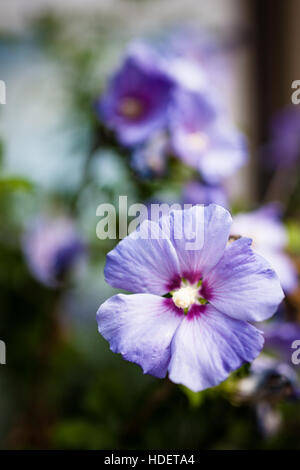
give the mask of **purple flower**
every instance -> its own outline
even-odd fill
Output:
[[[265,148],[270,160],[276,165],[283,166],[289,166],[295,164],[300,157],[300,111],[296,106],[292,106],[284,110],[274,116],[271,125],[271,138],[270,142]]]
[[[162,176],[166,168],[166,164],[167,154],[169,149],[168,142],[166,134],[162,132],[158,132],[146,142],[142,145],[136,148],[132,156],[131,164],[134,169],[141,177],[146,178],[157,176]]]
[[[183,189],[183,193],[182,198],[184,204],[190,204],[194,205],[199,204],[210,205],[208,204],[214,203],[227,208],[229,207],[227,196],[222,186],[218,185],[212,185],[204,183],[200,183],[196,181],[192,181],[187,183]]]
[[[270,401],[274,403],[274,401],[279,400],[285,397],[298,395],[299,383],[297,375],[293,369],[289,364],[279,361],[264,354],[262,354],[251,364],[250,371],[250,375],[244,379],[241,380],[239,384],[239,391],[243,398],[255,401]],[[294,393],[292,393],[291,386]]]
[[[281,362],[262,354],[251,364],[249,376],[241,380],[238,385],[237,394],[237,398],[241,401],[252,403],[255,407],[258,424],[261,431],[265,436],[269,436],[273,435],[279,430],[282,420],[281,414],[276,408],[276,404],[285,400],[298,400],[300,396],[299,391],[299,383],[298,378],[294,370],[288,364]]]
[[[125,145],[133,145],[141,143],[151,136],[151,134],[165,125],[172,87],[172,81],[156,66],[149,50],[140,46],[131,48],[121,67],[110,81],[108,88],[98,102],[97,108],[101,119],[112,129],[116,132],[121,143]]]
[[[292,345],[295,340],[300,340],[300,324],[294,322],[278,321],[273,321],[261,325],[265,335],[265,349],[271,351],[277,355],[280,359],[291,363],[291,358],[294,351]]]
[[[248,213],[242,213],[234,217],[232,228],[232,235],[247,236],[253,240],[253,249],[267,259],[278,275],[283,288],[287,292],[291,292],[297,287],[297,275],[295,267],[290,259],[284,251],[287,243],[287,234],[284,226],[280,219],[280,212],[276,205],[271,204],[261,208],[256,211]]]
[[[233,51],[241,42],[238,37],[232,38],[224,38],[217,40],[216,35],[203,30],[192,31],[190,27],[188,28],[177,28],[163,36],[161,42],[147,46],[154,48],[159,58],[160,65],[176,84],[191,91],[201,91],[203,87],[208,85],[224,90],[228,89],[229,79],[232,75],[232,65],[230,60]]]
[[[23,239],[23,250],[29,267],[34,277],[49,287],[56,287],[60,285],[64,277],[68,272],[82,256],[85,252],[85,247],[83,242],[72,223],[68,218],[62,217],[57,218],[41,217],[32,224],[27,231]]]
[[[244,138],[230,122],[225,116],[224,113],[212,99],[208,93],[190,93],[179,89],[175,94],[172,107],[170,111],[170,125],[172,145],[175,154],[184,162],[188,165],[197,169],[205,180],[210,183],[216,184],[222,179],[231,175],[245,163],[247,158],[247,150]]]
[[[240,239],[227,246],[231,223],[231,216],[227,210],[217,205],[195,206],[188,210],[171,211],[168,215],[161,218],[158,223],[147,220],[142,223],[138,232],[134,232],[119,243],[117,247],[108,254],[105,269],[105,279],[114,287],[133,292],[133,295],[115,295],[102,304],[97,313],[99,331],[109,343],[112,352],[121,353],[124,358],[141,366],[144,372],[162,378],[168,373],[173,382],[183,384],[196,392],[216,385],[227,378],[230,372],[240,367],[244,362],[251,361],[259,354],[263,345],[263,334],[248,322],[261,321],[272,316],[284,296],[278,278],[265,260],[251,250],[249,239]],[[193,241],[197,242],[197,249],[193,248],[189,245]]]

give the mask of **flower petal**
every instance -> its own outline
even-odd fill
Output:
[[[230,176],[246,163],[248,155],[248,151],[247,144],[243,135],[239,134],[237,130],[233,127],[221,124],[217,132],[211,136],[213,143],[207,151],[198,160],[198,168],[204,179],[207,183],[215,184]]]
[[[231,229],[232,234],[251,238],[253,241],[253,246],[255,246],[255,250],[265,249],[276,250],[283,250],[287,244],[287,235],[286,230],[280,218],[280,207],[273,203],[263,206],[258,210],[248,213],[240,213],[233,218],[233,223]]]
[[[174,246],[180,263],[181,275],[192,281],[198,279],[208,272],[217,264],[224,252],[229,235],[231,222],[232,220],[228,211],[222,207],[214,204],[205,207],[199,205],[183,211],[171,211],[169,215],[161,218],[161,226],[165,232],[169,231],[170,238]]]
[[[121,353],[124,358],[141,366],[144,373],[148,373],[162,379],[166,374],[170,358],[170,344],[176,329],[184,317],[177,314],[175,309],[171,309],[168,305],[167,299],[149,294],[141,294],[127,295],[119,294],[107,300],[99,309],[97,313],[98,330],[110,344],[111,350],[116,353]]]
[[[278,251],[274,250],[260,249],[256,251],[258,251],[260,255],[264,257],[270,264],[277,274],[280,280],[282,287],[285,292],[293,292],[297,287],[298,281],[296,268],[291,260],[288,255],[283,252]]]
[[[148,220],[144,220],[137,231],[132,233],[120,242],[107,256],[107,260],[104,272],[106,281],[112,286],[130,291],[136,293],[150,293],[160,295],[167,293],[170,289],[169,287],[171,280],[179,275],[179,266],[177,256],[173,246],[163,233],[157,223]]]
[[[246,322],[233,319],[219,312],[209,305],[204,312],[189,319],[185,317],[176,332],[171,344],[171,359],[168,369],[170,378],[173,382],[182,384],[196,392],[215,386],[227,378],[230,372],[238,368],[245,362],[250,362],[258,356],[263,346],[263,336],[261,332]]]
[[[278,277],[266,260],[256,253],[251,249],[251,240],[247,238],[242,238],[232,243],[225,251],[221,260],[209,274],[205,280],[204,285],[207,300],[220,311],[234,318],[246,321],[262,321],[273,315],[284,296]]]

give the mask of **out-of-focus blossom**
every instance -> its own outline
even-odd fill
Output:
[[[270,351],[275,354],[281,359],[291,363],[292,355],[294,351],[292,345],[295,340],[300,340],[300,324],[295,322],[277,321],[273,321],[264,324],[261,326],[265,336],[265,349]]]
[[[132,166],[137,173],[142,177],[147,178],[155,176],[160,176],[164,173],[166,166],[166,162],[167,154],[169,149],[168,140],[166,134],[162,132],[158,132],[145,143],[137,148],[133,153],[131,162]]]
[[[225,116],[223,111],[207,93],[195,94],[178,89],[174,96],[173,103],[170,112],[170,124],[172,147],[176,155],[186,164],[197,169],[205,180],[210,183],[217,183],[221,180],[231,175],[243,165],[247,159],[247,146],[244,137]]]
[[[288,364],[281,362],[262,354],[251,364],[249,376],[239,381],[237,392],[237,399],[254,405],[257,414],[258,424],[263,434],[267,436],[271,436],[277,432],[281,424],[281,415],[275,408],[276,404],[284,400],[295,400],[300,398],[300,391],[298,378],[295,372]]]
[[[129,52],[120,68],[112,78],[109,83],[108,88],[98,101],[97,106],[100,117],[107,126],[115,131],[121,143],[125,145],[136,145],[146,140],[155,132],[166,124],[166,120],[172,89],[172,82],[156,65],[148,51],[142,51],[136,47],[129,50]]]
[[[274,116],[271,125],[271,131],[270,142],[265,149],[269,160],[276,166],[289,166],[295,164],[300,157],[300,111],[296,106],[292,106],[284,110]]]
[[[199,204],[210,205],[208,204],[215,203],[228,209],[229,205],[226,193],[223,187],[219,185],[213,185],[199,182],[195,181],[190,181],[192,182],[187,183],[183,189],[182,199],[184,204],[190,204],[194,205]]]
[[[256,211],[248,213],[241,213],[234,217],[232,228],[232,235],[243,236],[247,236],[253,240],[253,249],[269,261],[274,270],[276,271],[280,279],[283,289],[287,292],[293,291],[297,285],[297,275],[296,270],[292,262],[284,250],[287,244],[287,234],[284,226],[280,219],[280,211],[274,203],[263,207]]]
[[[134,153],[132,161],[134,166],[143,173],[148,166],[146,161],[153,147],[148,141],[154,139],[157,133],[170,131],[170,146],[175,155],[187,164],[198,170],[207,182],[214,184],[231,175],[244,164],[247,158],[247,147],[244,138],[231,121],[224,109],[223,101],[210,75],[210,68],[205,65],[213,47],[209,46],[210,40],[202,47],[181,37],[176,40],[166,41],[163,48],[159,48],[157,44],[140,41],[135,41],[128,47],[127,54],[120,68],[110,81],[107,90],[98,101],[97,106],[100,117],[107,126],[115,131],[120,142],[124,145],[138,147]],[[153,162],[155,167],[160,166],[164,160],[155,158]]]
[[[244,41],[240,34],[235,33],[229,37],[216,38],[216,35],[204,30],[200,32],[191,29],[191,27],[186,28],[177,28],[163,36],[161,40],[153,46],[160,58],[160,64],[174,81],[180,86],[191,91],[200,91],[209,84],[215,93],[228,87],[232,73],[232,60],[233,53]]]
[[[216,385],[227,378],[230,372],[238,368],[245,362],[251,362],[261,351],[263,344],[263,335],[248,322],[264,320],[272,316],[284,296],[277,276],[265,260],[251,250],[251,240],[242,238],[227,246],[232,220],[228,210],[216,205],[204,206],[195,206],[186,211],[176,210],[161,218],[158,223],[147,220],[142,223],[138,232],[134,232],[119,243],[117,247],[108,254],[104,277],[111,286],[133,292],[133,295],[115,295],[102,304],[97,313],[99,332],[109,341],[112,352],[121,353],[124,358],[141,366],[144,372],[162,378],[168,373],[173,382],[182,384],[196,392]],[[196,243],[191,247],[190,242]]]
[[[23,238],[23,250],[29,267],[34,277],[49,287],[56,287],[60,285],[66,275],[75,265],[85,253],[85,245],[70,219],[63,217],[54,218],[46,217],[41,217],[34,222],[28,229]]]
[[[138,57],[140,62],[146,63],[150,63],[165,76],[168,77],[175,87],[182,88],[191,91],[200,92],[209,84],[208,74],[208,70],[204,63],[192,54],[192,48],[196,45],[191,41],[190,47],[185,49],[185,47],[180,48],[173,46],[175,45],[172,41],[172,37],[168,35],[164,40],[161,46],[155,42],[150,43],[139,40],[132,43],[129,48],[130,53]],[[178,42],[177,46],[182,42],[176,34],[176,38]]]

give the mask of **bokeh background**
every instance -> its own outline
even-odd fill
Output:
[[[0,447],[6,449],[262,449],[299,448],[300,414],[298,379],[300,367],[291,365],[290,338],[300,339],[300,287],[293,288],[277,315],[280,322],[275,334],[286,340],[282,350],[265,351],[292,369],[287,371],[274,366],[255,372],[245,366],[220,386],[198,394],[143,374],[139,368],[111,352],[105,340],[98,334],[95,314],[100,304],[116,291],[105,283],[103,272],[106,253],[115,245],[115,240],[99,240],[96,236],[97,206],[102,203],[116,203],[119,195],[127,195],[129,202],[180,201],[182,189],[190,177],[190,172],[171,161],[171,170],[162,176],[146,178],[133,169],[128,154],[111,136],[95,112],[95,101],[105,89],[108,79],[119,65],[128,43],[138,37],[163,38],[172,30],[209,32],[219,46],[218,59],[229,64],[219,78],[219,91],[235,122],[248,138],[250,158],[247,164],[224,182],[233,213],[252,211],[274,201],[281,203],[281,219],[287,238],[285,250],[295,269],[300,267],[300,183],[299,172],[300,140],[297,154],[287,166],[284,150],[275,164],[267,155],[276,138],[270,126],[274,115],[291,105],[291,82],[300,78],[299,27],[300,4],[298,0],[184,0],[63,0],[2,0],[0,4],[0,77],[7,85],[7,104],[0,106],[0,336],[7,346],[7,365],[0,365]],[[23,242],[34,221],[46,214],[54,219],[68,216],[84,246],[80,263],[76,264],[57,286],[41,281],[41,274],[34,272]],[[293,131],[296,137],[300,135],[300,125]],[[291,334],[286,333],[286,325],[292,329]]]

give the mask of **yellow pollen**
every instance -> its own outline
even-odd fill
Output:
[[[143,108],[142,103],[137,98],[131,97],[125,97],[127,98],[123,98],[121,102],[119,107],[120,111],[121,114],[128,118],[133,119],[137,118],[142,114]]]
[[[209,140],[208,136],[204,133],[200,132],[194,132],[189,134],[188,138],[188,142],[191,149],[195,151],[202,151],[206,149],[208,145],[209,141]]]
[[[185,309],[188,308],[195,303],[196,303],[198,295],[198,288],[195,286],[190,285],[182,287],[173,293],[173,301],[175,305],[179,308]]]

